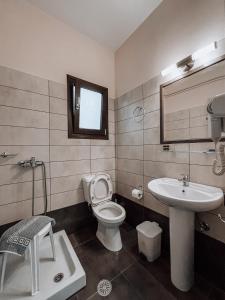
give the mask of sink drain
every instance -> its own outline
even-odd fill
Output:
[[[55,275],[54,278],[54,282],[58,283],[59,282],[64,278],[64,274],[63,273],[59,273]]]
[[[104,297],[109,295],[110,294],[112,290],[112,286],[111,282],[105,279],[101,280],[98,284],[97,289],[97,291],[99,295]]]

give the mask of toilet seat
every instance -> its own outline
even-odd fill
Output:
[[[112,201],[108,202],[107,202],[94,207],[93,206],[93,211],[96,217],[102,222],[111,224],[118,223],[122,222],[125,218],[126,213],[125,212],[124,208],[120,205],[114,202],[110,202]]]
[[[98,205],[104,202],[109,201],[112,199],[113,189],[112,182],[110,176],[107,174],[98,174],[91,180],[90,187],[90,196],[91,202],[93,207]]]

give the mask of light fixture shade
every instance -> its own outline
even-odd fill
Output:
[[[218,43],[214,42],[212,43],[207,46],[196,51],[192,54],[192,59],[195,60],[199,59],[205,56],[209,53],[216,49],[217,48],[217,44]]]
[[[180,74],[181,70],[184,72],[186,72],[193,68],[196,60],[201,59],[203,60],[206,59],[208,54],[217,48],[217,42],[213,42],[207,46],[196,51],[191,55],[183,59],[176,64],[174,64],[168,67],[161,71],[161,74],[163,77],[169,75],[170,73],[179,74]]]
[[[177,68],[176,64],[172,64],[174,65],[171,65],[163,70],[162,69],[161,74],[163,77],[177,70]]]

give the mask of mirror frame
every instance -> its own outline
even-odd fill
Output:
[[[164,121],[163,108],[162,89],[167,86],[176,82],[183,79],[183,78],[191,76],[193,74],[203,70],[207,68],[220,62],[225,60],[225,54],[223,55],[218,57],[211,60],[207,63],[196,68],[191,69],[191,70],[184,73],[179,76],[172,79],[160,85],[160,144],[168,144],[187,143],[210,142],[212,142],[212,139],[208,138],[209,139],[204,138],[200,139],[201,138],[197,139],[175,140],[168,140],[168,141],[164,139]],[[225,140],[225,137],[220,140]]]

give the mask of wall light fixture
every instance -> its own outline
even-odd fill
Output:
[[[180,70],[182,70],[182,72],[186,72],[193,68],[195,64],[195,60],[196,61],[201,59],[204,60],[206,59],[208,54],[217,48],[217,42],[213,42],[207,46],[196,51],[192,54],[181,60],[175,64],[172,65],[163,70],[162,70],[161,74],[163,77],[171,73],[173,73],[177,72],[178,68]]]

